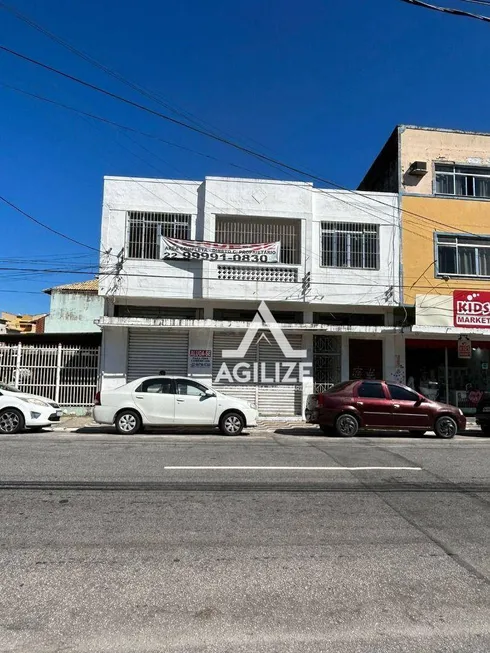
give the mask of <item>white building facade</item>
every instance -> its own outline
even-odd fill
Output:
[[[254,401],[262,415],[301,415],[307,394],[348,378],[365,376],[405,380],[403,337],[396,326],[400,284],[400,233],[398,195],[385,193],[356,193],[318,189],[307,183],[208,177],[203,182],[106,177],[104,187],[101,246],[102,252],[99,294],[105,298],[105,316],[98,322],[102,330],[101,391],[159,372],[192,376],[218,389]],[[281,242],[280,257],[276,263],[220,260],[162,260],[160,237],[234,244]],[[276,331],[254,321],[255,331],[245,352],[244,346],[235,358],[224,358],[223,351],[238,350],[260,305],[269,311],[295,353],[287,352]]]

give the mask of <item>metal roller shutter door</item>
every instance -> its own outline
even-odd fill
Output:
[[[261,415],[268,416],[289,416],[302,415],[302,394],[301,381],[289,383],[280,383],[262,384],[259,389],[258,396],[258,408]],[[286,359],[277,343],[271,334],[266,333],[268,341],[263,339],[258,343],[259,351],[259,361],[266,364],[267,376],[274,377],[275,371],[275,363],[289,362],[296,364],[291,376],[297,379],[299,374],[298,362],[304,362],[304,359]],[[300,334],[286,336],[292,347],[297,350],[302,348],[302,338]],[[281,367],[281,377],[288,371]]]
[[[244,362],[250,364],[250,370],[252,370],[252,365],[257,362],[257,347],[254,341],[251,345],[244,359],[222,359],[222,350],[237,349],[243,339],[244,333],[220,332],[215,332],[213,340],[213,360],[212,371],[213,385],[218,390],[222,392],[256,404],[257,402],[257,386],[253,383],[236,383],[230,384],[225,381],[218,383],[214,381],[224,361],[231,373],[236,364]]]
[[[255,338],[244,359],[222,359],[222,349],[238,349],[245,333],[215,332],[213,348],[213,385],[219,390],[227,394],[238,397],[256,404],[261,415],[270,416],[289,416],[300,415],[302,411],[302,390],[297,388],[302,384],[272,383],[268,384],[256,383],[218,383],[214,381],[223,362],[227,364],[230,372],[236,363],[249,363],[251,373],[254,363],[258,363],[260,373],[260,363],[266,363],[266,372],[268,376],[274,377],[275,363],[284,361],[301,362],[302,359],[285,359],[273,336],[269,332],[265,332],[267,340],[263,339],[258,342],[260,335]],[[294,349],[302,349],[302,335],[288,335],[288,339]],[[299,371],[296,365],[292,376],[297,376]],[[282,368],[281,375],[286,372]]]
[[[128,382],[144,376],[158,375],[161,370],[165,370],[166,374],[187,376],[188,366],[188,332],[170,330],[162,331],[155,329],[129,329],[128,356]]]

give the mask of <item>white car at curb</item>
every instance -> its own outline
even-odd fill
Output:
[[[237,435],[246,427],[254,427],[257,423],[257,411],[254,405],[239,398],[226,395],[191,378],[161,375],[141,378],[113,390],[97,393],[93,414],[95,422],[102,424],[114,425],[120,434],[130,435],[138,432],[144,427],[183,426],[217,426],[224,435]]]
[[[13,387],[0,382],[0,435],[15,434],[25,429],[34,429],[51,426],[52,423],[59,421],[62,414],[60,405],[48,398],[28,393],[22,392]]]

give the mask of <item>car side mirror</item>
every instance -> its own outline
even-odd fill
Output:
[[[416,401],[415,402],[415,406],[419,406],[423,403],[424,399],[423,397],[418,397]]]
[[[215,392],[210,389],[206,389],[205,394],[205,395],[209,397],[213,397],[216,396]]]

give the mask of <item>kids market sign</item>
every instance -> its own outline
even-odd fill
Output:
[[[455,327],[464,328],[486,328],[490,329],[490,292],[474,291],[468,291],[453,291],[453,322]]]

